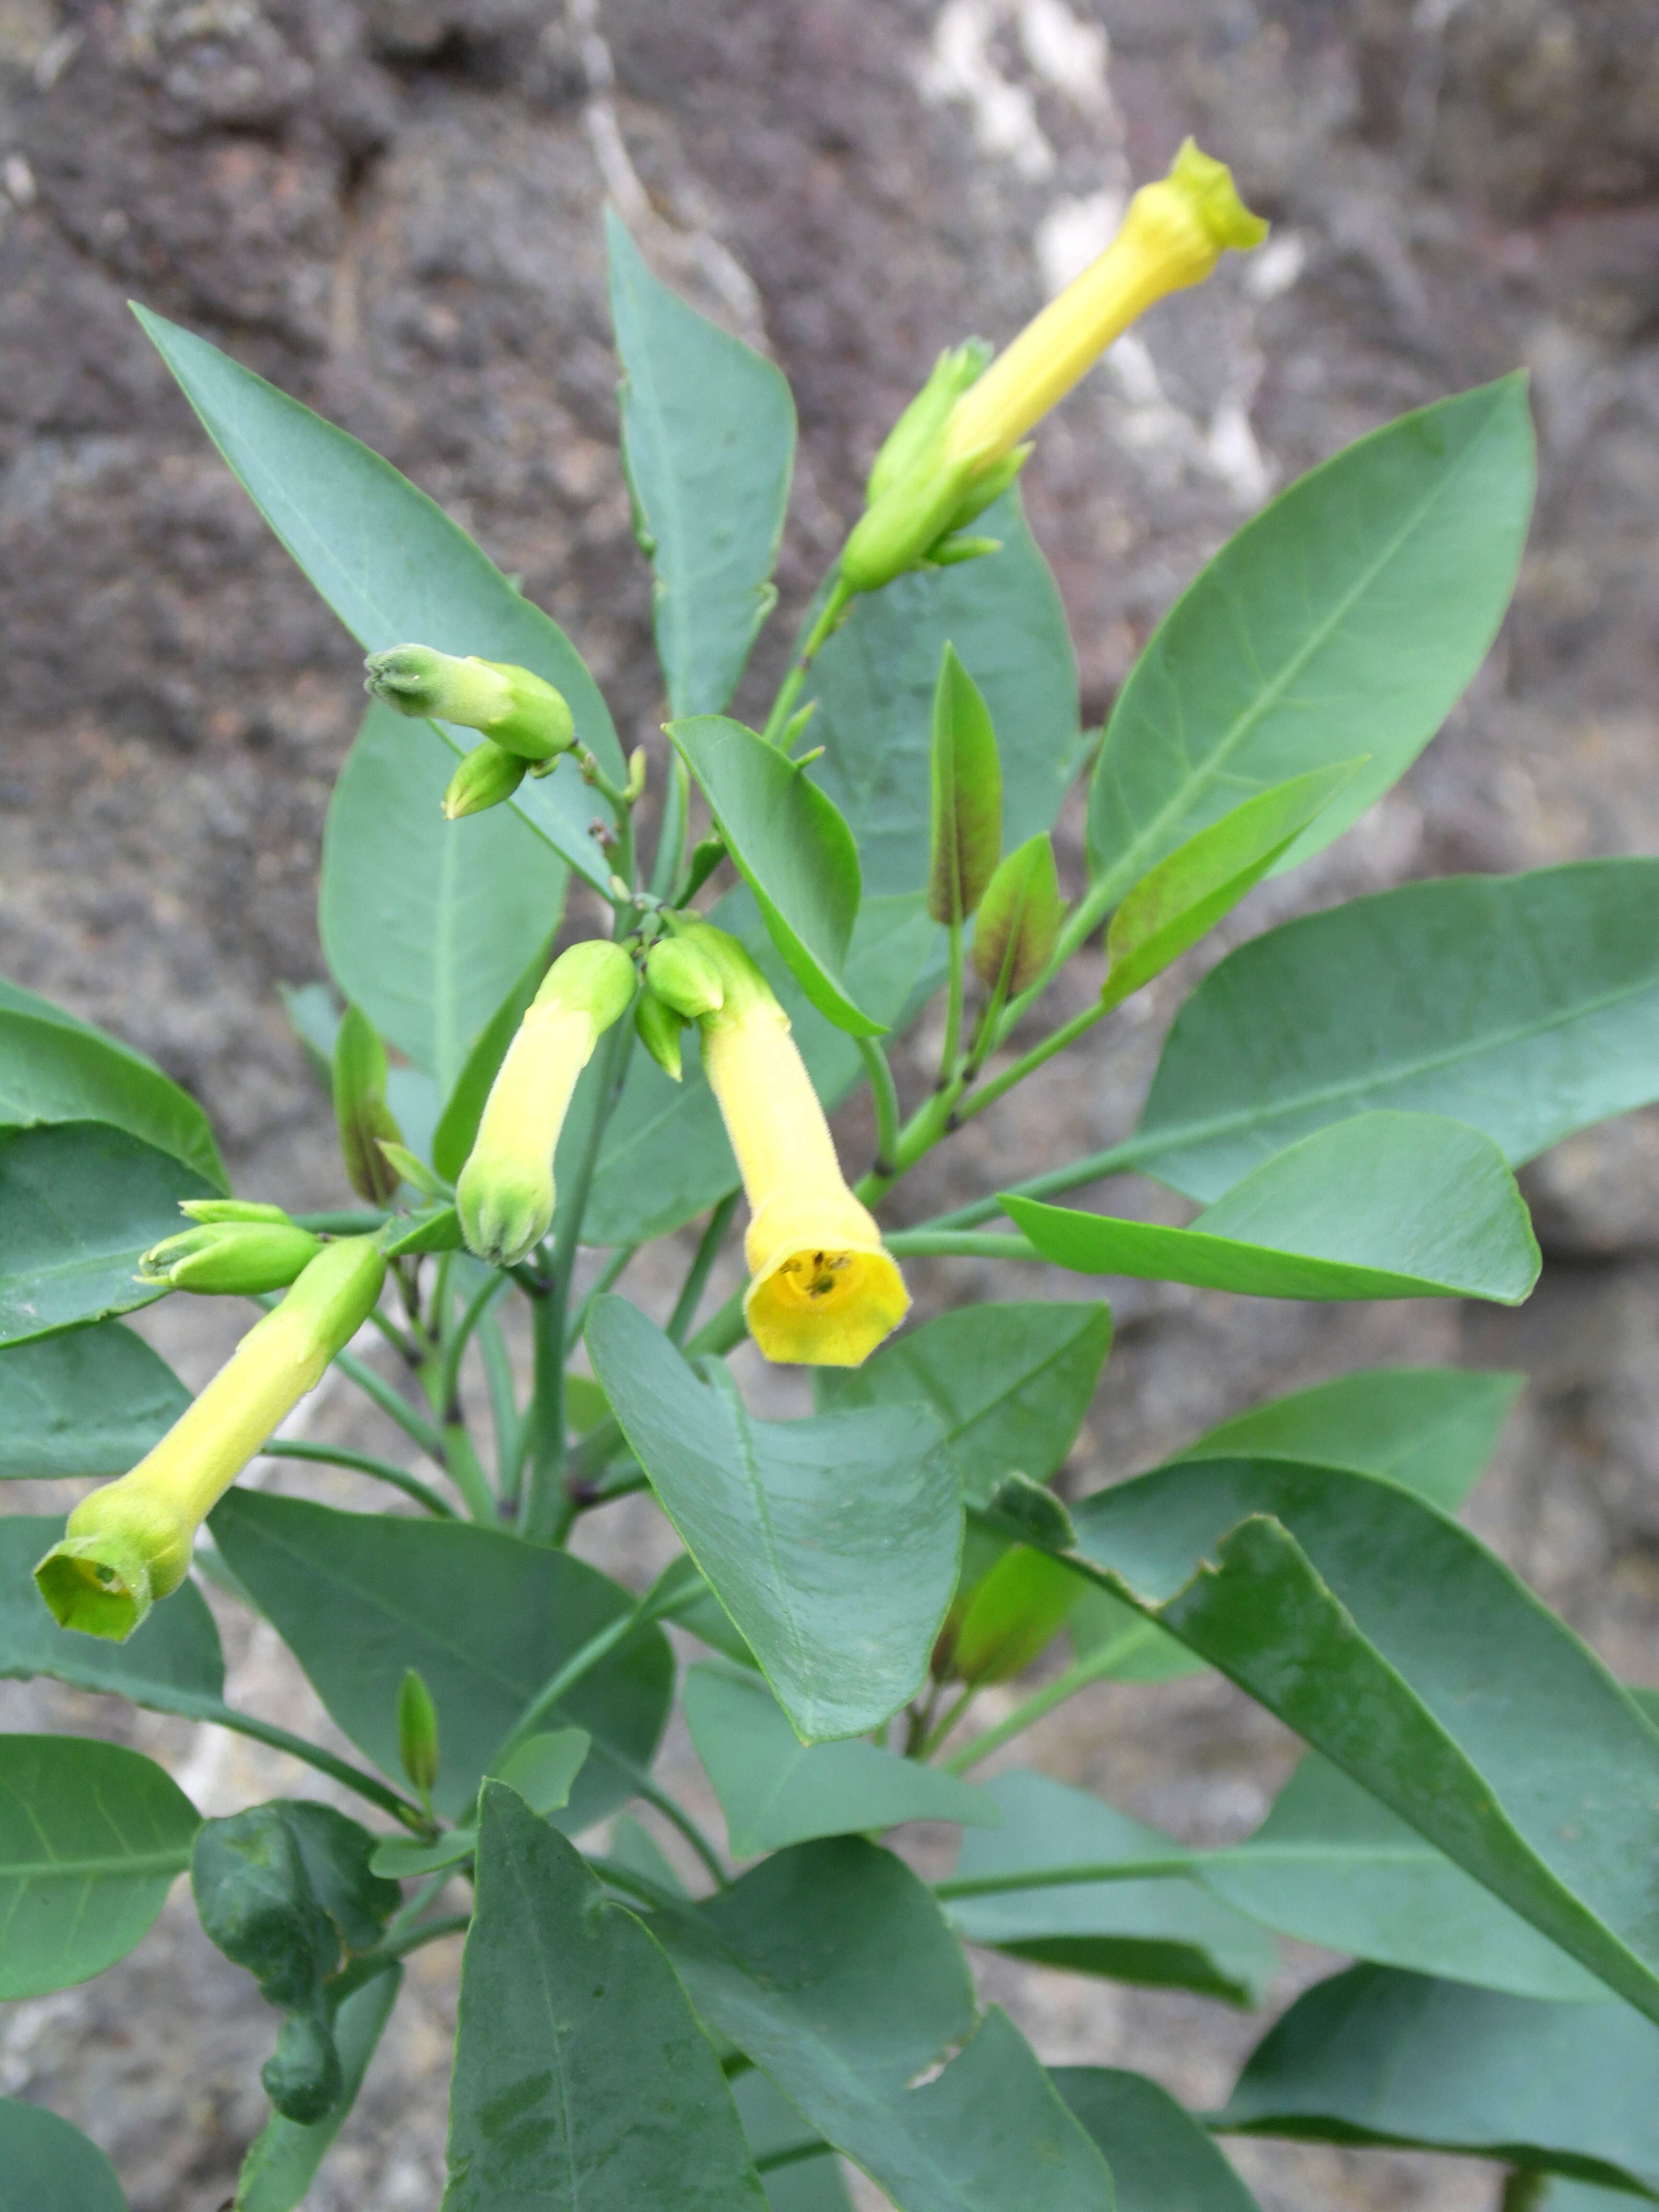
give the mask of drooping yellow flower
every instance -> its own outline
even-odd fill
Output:
[[[597,940],[571,947],[554,963],[521,1023],[492,1085],[475,1141],[459,1182],[456,1201],[468,1249],[493,1265],[514,1265],[532,1249],[550,1226],[555,1207],[553,1157],[576,1084],[601,1034],[624,1012],[635,992],[635,978],[632,960],[618,944]]]
[[[248,1332],[230,1359],[149,1454],[129,1474],[89,1494],[70,1514],[64,1535],[33,1571],[42,1595],[62,1626],[121,1642],[141,1623],[155,1601],[170,1594],[185,1577],[196,1530],[205,1515],[299,1401],[319,1382],[331,1358],[349,1341],[377,1302],[386,1267],[374,1238],[356,1237],[325,1245],[278,1305]]]
[[[724,1003],[699,1018],[704,1071],[718,1100],[751,1212],[744,1249],[750,1275],[744,1307],[750,1334],[764,1357],[772,1361],[836,1366],[859,1366],[902,1319],[910,1303],[897,1265],[883,1247],[878,1224],[846,1184],[822,1105],[790,1033],[790,1024],[761,972],[737,941],[703,924],[686,933],[719,966]]]
[[[1244,208],[1225,165],[1205,155],[1188,139],[1165,178],[1135,192],[1121,228],[1102,255],[1058,296],[976,377],[966,355],[947,356],[907,417],[910,434],[896,443],[899,462],[872,480],[871,503],[848,539],[840,566],[842,581],[854,592],[872,591],[927,559],[951,557],[950,540],[1012,482],[1024,456],[1020,441],[1139,316],[1164,296],[1206,278],[1227,247],[1251,248],[1267,236],[1267,224]],[[969,380],[942,416],[921,402],[942,392],[945,370]]]

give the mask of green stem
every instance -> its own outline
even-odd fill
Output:
[[[923,1761],[929,1759],[936,1749],[947,1739],[979,1692],[980,1684],[968,1683],[939,1721],[926,1735],[915,1755]]]
[[[505,1518],[512,1518],[516,1510],[519,1482],[522,1468],[519,1448],[521,1426],[509,1356],[497,1316],[488,1313],[479,1328],[479,1343],[485,1367],[496,1450],[498,1510]]]
[[[834,630],[854,594],[837,574],[823,607],[798,656],[781,684],[762,735],[773,746],[781,742],[811,662]]]
[[[689,815],[690,775],[685,762],[676,751],[673,759],[648,889],[658,899],[667,900],[679,878],[683,864]]]
[[[1030,1694],[1000,1722],[989,1728],[942,1763],[947,1771],[963,1774],[1091,1683],[1109,1674],[1127,1650],[1143,1638],[1144,1623],[1079,1658],[1046,1685]]]
[[[346,1351],[335,1355],[334,1365],[359,1388],[440,1466],[446,1466],[443,1440],[437,1428],[404,1400],[400,1393],[359,1358]]]
[[[1191,1875],[1195,1854],[1182,1851],[1130,1861],[1086,1863],[944,1881],[931,1886],[935,1897],[942,1900],[1032,1889],[1091,1886],[1096,1883]]]
[[[383,1226],[390,1217],[385,1211],[337,1210],[307,1213],[291,1217],[295,1225],[319,1235],[352,1236],[373,1233]]]
[[[487,1277],[468,1301],[446,1343],[438,1395],[440,1412],[446,1414],[457,1400],[460,1371],[468,1342],[496,1298],[507,1289],[511,1279],[505,1273],[495,1272]]]
[[[940,1231],[925,1227],[887,1233],[884,1241],[889,1250],[896,1255],[963,1256],[1030,1261],[1040,1261],[1043,1255],[1024,1236],[1017,1233]]]
[[[878,1177],[891,1175],[896,1168],[901,1123],[900,1106],[891,1066],[878,1040],[860,1036],[855,1040],[870,1083],[877,1123],[877,1154],[872,1173]]]
[[[960,917],[956,917],[948,925],[948,980],[945,1028],[939,1063],[939,1086],[948,1084],[956,1073],[959,1051],[964,994],[963,932]]]
[[[414,1896],[387,1922],[383,1940],[396,1938],[415,1924],[454,1876],[458,1869],[453,1865],[436,1871],[422,1884]]]
[[[1154,1159],[1171,1149],[1168,1136],[1148,1135],[1073,1161],[1064,1166],[1007,1186],[1008,1194],[1037,1199],[1047,1199],[1139,1165],[1143,1160]],[[921,1226],[931,1231],[972,1227],[1001,1212],[1000,1195],[990,1195],[939,1216]]]
[[[556,1672],[526,1707],[495,1756],[496,1764],[536,1731],[543,1720],[570,1690],[649,1616],[638,1606],[618,1616],[586,1641]]]
[[[459,1418],[446,1421],[443,1431],[446,1466],[474,1522],[488,1526],[495,1526],[499,1518],[496,1496],[481,1464],[466,1424]]]
[[[764,2174],[836,2153],[835,2146],[821,2138],[757,2155],[753,2162],[757,2173]]]
[[[215,1699],[204,1698],[198,1703],[180,1701],[178,1710],[264,1743],[291,1755],[338,1782],[398,1819],[417,1833],[427,1833],[429,1826],[421,1808],[377,1778],[281,1727],[236,1711]]]
[[[463,1911],[416,1923],[394,1936],[388,1936],[364,1958],[374,1960],[402,1958],[429,1943],[455,1934],[465,1934],[471,1926],[472,1913]]]
[[[957,1108],[953,1120],[957,1127],[964,1124],[1096,1024],[1109,1009],[1102,1002],[1090,1005],[983,1085],[974,1091]]]
[[[342,1447],[273,1438],[263,1449],[263,1455],[331,1465],[364,1474],[394,1486],[422,1505],[429,1513],[440,1518],[457,1518],[453,1508],[441,1496],[416,1476],[386,1462]]]
[[[743,1310],[746,1285],[736,1291],[692,1338],[685,1347],[688,1357],[721,1356],[734,1348],[748,1333]]]
[[[682,1344],[701,1301],[711,1272],[735,1213],[739,1194],[733,1189],[714,1208],[699,1243],[668,1323],[666,1333],[675,1345]]]
[[[730,1886],[730,1877],[717,1850],[696,1821],[646,1774],[636,1770],[629,1775],[636,1793],[665,1817],[681,1833],[715,1881],[717,1887],[723,1889]]]

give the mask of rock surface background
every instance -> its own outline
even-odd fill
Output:
[[[1659,848],[1659,15],[1614,0],[0,0],[0,969],[130,1037],[204,1098],[244,1188],[315,1204],[341,1200],[326,1115],[272,988],[319,974],[313,888],[323,808],[359,708],[356,654],[212,454],[122,305],[129,295],[199,330],[379,447],[453,512],[578,641],[632,744],[659,720],[644,576],[619,471],[598,214],[612,198],[663,275],[779,360],[794,385],[804,432],[781,610],[742,696],[763,701],[791,620],[851,517],[873,446],[943,342],[974,329],[1000,341],[1108,235],[1130,180],[1159,171],[1185,131],[1228,158],[1276,233],[1267,251],[1162,310],[1047,425],[1027,477],[1030,510],[1074,619],[1089,720],[1098,720],[1152,622],[1201,559],[1278,483],[1402,409],[1522,363],[1532,370],[1544,470],[1539,517],[1513,614],[1484,672],[1407,783],[1315,867],[1256,894],[1236,933],[1413,876]],[[1081,1487],[1135,1468],[1255,1398],[1376,1360],[1522,1365],[1531,1383],[1474,1519],[1629,1679],[1659,1683],[1659,1121],[1642,1115],[1564,1145],[1528,1178],[1549,1266],[1521,1314],[1431,1306],[1310,1310],[1130,1285],[1106,1385],[1073,1465]],[[111,2148],[138,2212],[213,2212],[259,2118],[272,2017],[174,1904],[137,1954],[100,1983],[0,2014],[0,2088],[52,2103]],[[1287,1764],[1289,1739],[1223,1688],[1202,1680],[1148,1692],[1099,1687],[1046,1725],[1043,1763],[1196,1838],[1247,1830]],[[454,1957],[422,1953],[398,2023],[313,2204],[373,2212],[436,2205]],[[1110,1048],[1068,1055],[915,1179],[917,1214],[1123,1132],[1193,963]],[[1194,2103],[1218,2100],[1257,2028],[1195,2000],[1142,1995],[994,1963],[985,1975],[1050,2058],[1142,2063]],[[1496,2175],[1443,2161],[1250,2145],[1237,2154],[1268,2209],[1494,2206]],[[213,1812],[309,1779],[171,1723],[136,1717],[130,1735],[169,1759]],[[319,1718],[281,1656],[235,1629],[236,1690],[293,1726]],[[161,1310],[151,1331],[194,1382],[222,1349],[222,1316]],[[9,1685],[5,1725],[111,1729],[97,1701]],[[590,1541],[632,1579],[650,1564],[650,1523],[624,1512]],[[957,1266],[922,1278],[936,1300],[990,1292],[994,1273]],[[337,1395],[313,1418],[350,1430]],[[1076,809],[1061,858],[1081,866]]]

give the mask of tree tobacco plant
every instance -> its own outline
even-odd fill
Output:
[[[1246,2130],[1500,2159],[1511,2205],[1659,2197],[1659,1733],[1634,1695],[1458,1522],[1519,1378],[1449,1368],[1357,1372],[1237,1415],[1163,1465],[1079,1499],[1055,1487],[1109,1354],[1110,1311],[1095,1297],[911,1311],[909,1257],[960,1254],[1289,1299],[1525,1298],[1540,1260],[1512,1170],[1573,1131],[1659,1097],[1659,862],[1637,858],[1413,884],[1270,928],[1214,965],[1179,1011],[1133,1134],[917,1227],[885,1224],[886,1200],[917,1162],[1166,969],[1261,882],[1340,837],[1431,739],[1487,651],[1517,572],[1534,481],[1524,387],[1510,377],[1383,426],[1292,485],[1223,547],[1155,630],[1097,739],[1085,738],[1057,593],[1022,518],[1015,478],[1043,415],[1130,320],[1262,235],[1221,166],[1187,147],[1101,258],[1005,350],[951,349],[890,434],[761,730],[725,714],[772,599],[794,422],[781,374],[664,288],[614,219],[609,240],[623,452],[670,713],[664,738],[627,759],[577,648],[427,499],[369,451],[180,328],[141,318],[227,463],[366,653],[372,704],[335,789],[322,851],[321,936],[335,983],[293,994],[295,1023],[328,1069],[354,1211],[307,1218],[231,1194],[203,1111],[143,1056],[22,989],[0,986],[0,1474],[104,1477],[67,1516],[0,1522],[0,1664],[254,1736],[307,1762],[357,1807],[283,1798],[207,1820],[154,1760],[90,1736],[0,1736],[0,1995],[22,1998],[86,1980],[131,1951],[186,1871],[204,1929],[272,2005],[271,2115],[241,2168],[240,2212],[298,2206],[353,2103],[416,1947],[464,1940],[444,2212],[843,2209],[848,2160],[908,2212],[1247,2212],[1216,2135]],[[1234,1848],[1196,1850],[1041,1772],[983,1762],[1090,1681],[1150,1682],[1206,1667],[1231,1678],[1309,1747],[1260,1830]],[[1196,2117],[1137,2073],[1044,2066],[1002,2011],[979,2006],[963,1945],[1249,2007],[1274,1973],[1277,1931],[1347,1954],[1260,2042],[1224,2109]],[[198,1576],[272,1624],[354,1752],[342,1756],[225,1703],[219,1638]],[[121,2188],[100,2151],[47,2111],[0,2102],[0,2191],[42,2212],[116,2212]],[[121,1317],[173,1292],[263,1303],[229,1363],[194,1401]],[[572,1555],[573,1527],[647,1489],[679,1548],[642,1594]],[[399,1459],[283,1436],[284,1419],[331,1366],[379,1408]],[[260,1455],[346,1468],[388,1486],[382,1513],[236,1484]],[[811,1371],[811,1418],[758,1419],[725,1363],[740,1341]],[[652,1771],[676,1696],[725,1821],[714,1840]],[[641,1246],[704,1224],[665,1328],[618,1288]],[[1185,1228],[1091,1211],[1077,1194],[1131,1170],[1198,1202]],[[943,994],[937,1080],[905,1102],[887,1049]],[[960,1832],[953,1873],[930,1884],[882,1836],[920,1819]],[[874,1160],[841,1159],[825,1113],[861,1083],[873,1101]],[[1063,883],[1050,831],[1087,769],[1087,878]],[[1060,1024],[1049,987],[1104,936],[1104,982]],[[708,1311],[742,1202],[746,1286]],[[528,1397],[509,1354],[516,1304],[534,1350]],[[350,1347],[368,1330],[390,1341],[398,1379]],[[605,925],[561,931],[571,885]]]

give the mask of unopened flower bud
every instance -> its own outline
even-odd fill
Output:
[[[154,1449],[128,1474],[94,1491],[71,1511],[64,1536],[35,1568],[36,1584],[60,1626],[121,1642],[186,1576],[195,1532],[207,1512],[367,1319],[378,1300],[387,1264],[371,1237],[352,1237],[325,1244],[276,1307],[250,1330],[229,1360]]]
[[[476,1255],[496,1265],[514,1265],[532,1249],[550,1226],[555,1206],[553,1158],[570,1099],[599,1035],[619,1018],[633,998],[636,978],[632,960],[618,944],[597,939],[569,949],[554,963],[514,1036],[486,1102],[473,1147],[457,1185],[457,1202],[466,1244]]]
[[[425,1802],[438,1779],[440,1761],[438,1716],[431,1693],[422,1676],[414,1668],[406,1668],[400,1686],[397,1711],[399,1756],[406,1776]]]
[[[684,937],[662,938],[652,946],[646,961],[647,980],[655,995],[682,1017],[691,1020],[717,1011],[724,1002],[724,988],[719,968],[694,939]]]
[[[161,1242],[140,1256],[139,1280],[198,1294],[253,1296],[289,1286],[323,1249],[320,1240],[292,1223],[204,1223]]]
[[[288,1224],[289,1218],[283,1207],[271,1204],[227,1199],[180,1200],[179,1210],[197,1223],[259,1223]]]
[[[531,763],[544,762],[574,744],[574,720],[565,699],[553,685],[520,666],[445,654],[420,645],[404,645],[367,656],[365,690],[398,712],[477,729],[498,745]]]
[[[397,1192],[400,1176],[381,1149],[382,1141],[400,1145],[403,1134],[386,1100],[388,1066],[385,1047],[376,1030],[360,1007],[349,1006],[337,1033],[331,1070],[332,1096],[342,1158],[352,1189],[370,1204],[388,1206]]]
[[[444,817],[452,821],[489,809],[512,798],[531,767],[523,757],[505,749],[492,739],[487,739],[465,755],[446,789],[442,802]]]
[[[685,1018],[668,1005],[650,988],[641,993],[635,1007],[635,1030],[651,1057],[677,1085],[684,1079],[681,1036]]]

